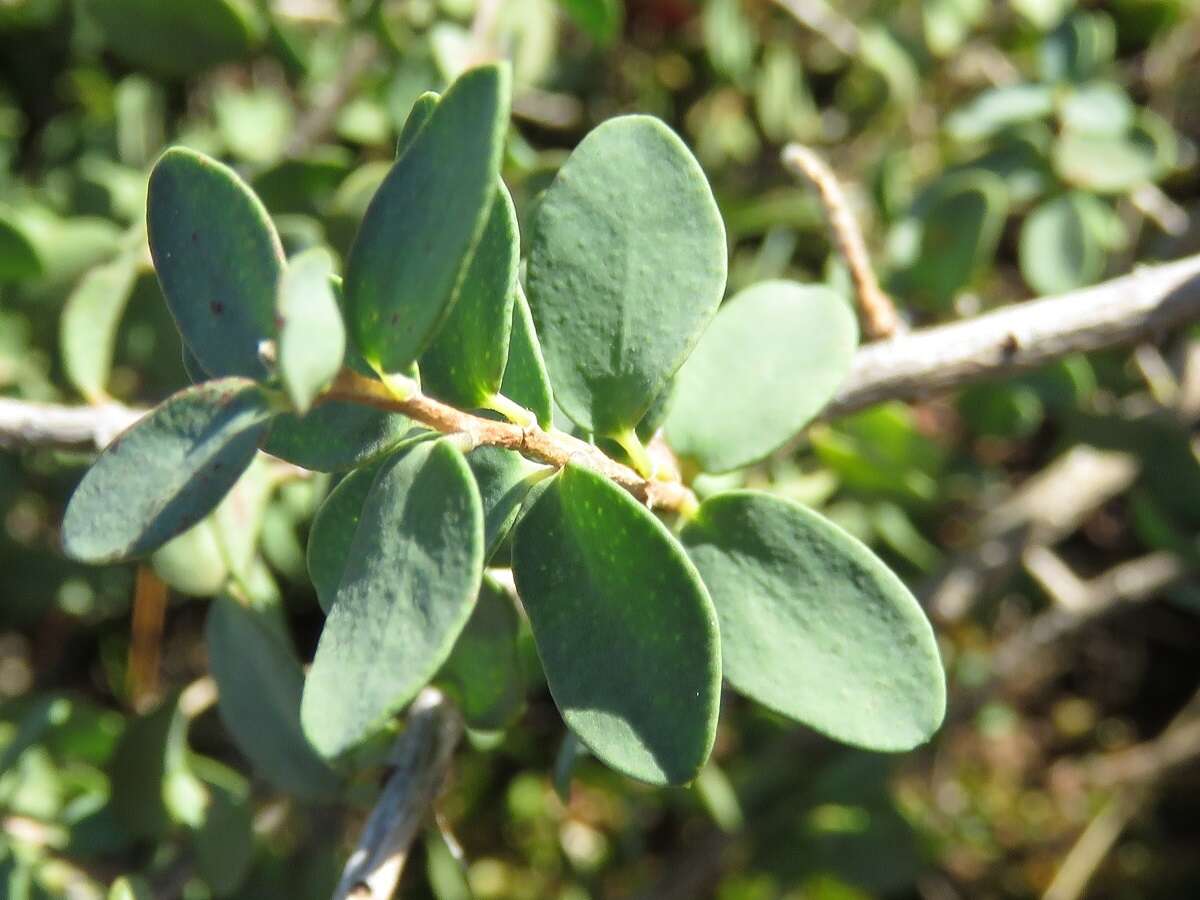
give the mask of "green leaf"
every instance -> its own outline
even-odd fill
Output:
[[[465,408],[484,407],[500,389],[509,352],[509,340],[513,316],[514,294],[520,250],[516,210],[506,188],[500,186],[485,226],[457,289],[457,299],[444,323],[419,361],[424,391],[444,401]]]
[[[507,727],[519,713],[524,702],[524,683],[517,643],[520,622],[512,600],[505,589],[491,578],[485,576],[475,607],[437,679],[456,700],[469,727],[484,731],[495,731]]]
[[[713,605],[691,562],[665,526],[624,491],[598,474],[571,464],[546,489],[516,527],[513,567],[519,594],[527,612],[552,695],[569,728],[606,764],[629,776],[655,784],[684,783],[695,777],[710,753],[715,734],[720,692],[720,645]]]
[[[1062,21],[1042,42],[1039,53],[1039,66],[1042,80],[1046,82],[1069,81],[1084,81],[1097,75],[1112,63],[1116,46],[1116,32],[1112,18],[1105,12],[1077,11]]]
[[[201,597],[212,597],[224,587],[229,576],[229,571],[212,519],[207,518],[166,543],[155,551],[151,557],[151,563],[157,575],[173,589],[187,595]]]
[[[1069,90],[1060,102],[1059,117],[1063,129],[1084,134],[1096,134],[1119,135],[1127,131],[1134,123],[1135,106],[1126,92],[1115,83],[1101,81],[1082,85]]]
[[[281,791],[312,801],[333,798],[338,792],[339,780],[310,745],[300,725],[300,707],[304,678],[301,666],[292,649],[254,612],[229,598],[219,597],[210,607],[205,631],[210,669],[218,688],[218,710],[225,728],[259,775]]]
[[[122,876],[114,881],[108,892],[107,900],[153,900],[153,894],[150,885],[143,878],[136,876]]]
[[[333,270],[333,259],[325,248],[313,248],[290,259],[280,281],[278,299],[279,333],[278,355],[280,376],[293,404],[301,415],[309,411],[315,398],[332,380],[341,368],[345,354],[345,332],[338,304],[330,280]]]
[[[186,741],[187,720],[179,708],[177,692],[165,699],[155,710],[129,720],[114,752],[110,767],[111,805],[118,822],[134,837],[147,840],[160,840],[172,822],[169,794],[171,779],[188,778],[186,759],[187,750]]]
[[[500,156],[508,121],[509,69],[504,65],[488,65],[468,71],[452,85],[384,180],[370,204],[349,257],[345,286],[349,327],[359,349],[372,367],[391,374],[407,368],[428,345],[457,300],[457,291],[474,248],[480,238],[496,194]]]
[[[34,278],[43,273],[43,265],[34,241],[16,220],[0,210],[0,284]]]
[[[624,13],[623,0],[558,0],[560,4],[576,24],[601,46],[608,46],[619,34],[624,21]]]
[[[483,518],[479,495],[464,457],[449,440],[421,443],[388,461],[377,475],[364,506],[341,581],[304,688],[301,713],[304,730],[315,747],[326,757],[335,757],[364,741],[410,701],[444,663],[470,614],[483,574]]]
[[[988,11],[988,0],[926,0],[921,5],[926,44],[935,56],[944,57],[958,49]]]
[[[347,474],[330,493],[318,510],[311,525],[306,553],[307,567],[323,611],[328,614],[332,608],[343,573],[346,567],[363,508],[375,478],[389,457],[382,457]]]
[[[591,132],[572,153],[545,194],[533,223],[526,288],[556,398],[563,411],[586,430],[606,437],[631,431],[688,355],[718,308],[726,281],[725,228],[703,172],[685,144],[662,122],[644,115],[611,118]]]
[[[97,564],[146,554],[194,525],[213,510],[251,462],[271,416],[267,397],[256,384],[240,378],[228,378],[185,389],[168,399],[116,439],[87,472],[69,502],[63,522],[63,546],[69,557]]]
[[[993,257],[1008,210],[1008,200],[1004,182],[999,176],[984,170],[968,170],[941,177],[918,198],[908,224],[913,230],[913,243],[916,252],[907,269],[900,274],[903,283],[937,307],[945,307]]]
[[[666,427],[667,440],[677,453],[693,459],[705,472],[724,472],[757,462],[791,438],[824,407],[848,372],[858,340],[857,321],[846,299],[827,288],[770,280],[741,292],[725,304],[678,375]]]
[[[205,371],[214,376],[239,375],[261,379],[268,373],[258,355],[261,342],[275,337],[275,299],[284,259],[282,246],[261,202],[231,169],[199,153],[178,147],[166,151],[153,168],[149,184],[147,219],[149,244],[164,296],[183,337]]]
[[[1038,84],[1019,84],[987,89],[968,103],[955,110],[946,117],[945,130],[954,140],[965,143],[985,140],[1005,128],[1047,117],[1054,112],[1054,93],[1051,87]]]
[[[232,82],[225,82],[217,87],[211,100],[217,128],[231,155],[261,166],[276,162],[283,156],[294,133],[294,115],[292,103],[288,95],[278,87],[264,86],[247,90],[234,86]]]
[[[1061,135],[1054,144],[1053,159],[1055,171],[1067,183],[1092,192],[1103,194],[1122,193],[1162,177],[1175,163],[1177,138],[1169,124],[1143,109],[1138,116],[1133,128],[1121,134],[1095,134],[1068,132]]]
[[[402,127],[397,141],[396,158],[400,158],[412,144],[416,136],[429,120],[439,101],[439,95],[431,91],[426,91],[417,97]]]
[[[107,398],[106,386],[111,369],[119,323],[137,279],[137,261],[131,253],[88,271],[66,300],[60,321],[60,346],[66,377],[90,403],[97,403]]]
[[[515,292],[507,363],[504,372],[501,389],[502,394],[535,414],[540,428],[549,429],[553,422],[553,397],[542,351],[524,290],[518,281]]]
[[[219,770],[223,777],[221,781],[205,779],[207,799],[203,820],[191,834],[197,871],[216,897],[224,897],[234,893],[246,879],[255,851],[254,832],[248,785],[242,777],[228,771],[210,760],[199,759],[196,766]]]
[[[496,447],[480,446],[468,453],[467,459],[479,491],[483,510],[485,540],[485,559],[490,559],[515,524],[531,485],[530,476],[548,470],[527,460],[518,453]]]
[[[1042,295],[1066,292],[1093,283],[1104,273],[1105,251],[1095,232],[1092,218],[1080,194],[1068,193],[1044,201],[1027,217],[1021,229],[1019,247],[1019,264],[1024,279],[1034,291]]]
[[[189,0],[183,3],[158,0],[87,0],[86,5],[90,18],[98,25],[109,48],[124,62],[168,76],[187,76],[219,63],[238,59],[246,54],[261,38],[265,30],[252,5],[244,0]]]
[[[391,413],[354,403],[333,401],[320,404],[303,416],[285,413],[276,417],[263,447],[266,452],[292,463],[314,471],[335,472],[353,468],[381,455],[398,444],[413,428],[412,422],[402,414]]]
[[[757,492],[737,491],[706,499],[680,536],[712,595],[719,616],[725,678],[740,692],[837,740],[879,751],[907,750],[929,739],[943,719],[945,704],[944,677],[933,632],[922,610],[905,586],[870,550],[824,518],[801,505]]]

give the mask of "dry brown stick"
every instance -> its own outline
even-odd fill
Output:
[[[397,741],[392,761],[395,767],[363,830],[355,850],[348,861],[334,895],[334,900],[387,900],[393,896],[413,840],[428,816],[445,780],[454,751],[463,734],[463,724],[459,713],[441,692],[434,688],[424,688],[412,703],[404,731]]]
[[[886,338],[894,334],[901,324],[893,303],[880,286],[873,270],[861,231],[835,175],[822,158],[812,150],[799,144],[789,144],[783,149],[782,160],[786,168],[810,181],[817,190],[835,241],[849,269],[855,288],[860,318],[865,336],[870,340]]]

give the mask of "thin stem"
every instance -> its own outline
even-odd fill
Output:
[[[495,393],[484,404],[484,408],[499,413],[511,422],[523,428],[534,427],[537,423],[536,417],[533,412],[500,393]]]
[[[825,161],[812,150],[798,144],[789,144],[783,150],[782,159],[784,166],[791,171],[808,179],[816,188],[837,245],[850,271],[855,287],[860,318],[864,333],[869,340],[887,338],[894,334],[901,324],[892,301],[880,286],[872,268],[861,231],[836,177]]]
[[[422,425],[447,434],[466,433],[476,446],[490,445],[516,451],[530,459],[560,468],[571,462],[586,467],[615,482],[651,508],[669,510],[689,509],[695,502],[694,494],[678,480],[668,482],[645,478],[634,470],[610,458],[595,446],[558,430],[545,431],[535,425],[528,427],[482,418],[437,401],[419,392],[403,398],[395,396],[386,385],[344,369],[330,388],[317,402],[338,401],[356,403],[403,414]]]
[[[648,479],[655,478],[656,466],[645,448],[636,432],[632,428],[612,436],[613,440],[626,452],[635,470],[644,477]]]

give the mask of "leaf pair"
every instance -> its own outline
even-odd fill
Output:
[[[612,483],[587,470],[568,465],[519,523],[514,546],[514,571],[552,693],[569,727],[601,760],[632,777],[658,784],[691,781],[708,757],[715,734],[722,672],[737,690],[836,739],[879,750],[908,749],[928,739],[943,718],[945,697],[941,666],[930,626],[908,589],[869,550],[822,517],[793,503],[752,491],[721,494],[705,502],[676,539],[660,521]]]

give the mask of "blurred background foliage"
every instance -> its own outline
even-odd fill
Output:
[[[1085,286],[1146,262],[1200,252],[1200,6],[1193,0],[778,0],[0,0],[0,393],[37,402],[153,404],[187,383],[178,341],[148,262],[143,223],[147,167],[167,144],[182,143],[232,161],[266,201],[290,252],[323,242],[343,253],[392,156],[398,129],[419,92],[444,87],[482,48],[513,60],[517,95],[503,173],[524,218],[572,145],[595,123],[618,112],[648,112],[668,120],[698,152],[724,210],[731,246],[730,290],[778,276],[850,288],[811,192],[784,173],[777,151],[789,140],[824,151],[846,184],[887,287],[915,326],[970,315],[993,306]],[[951,678],[951,713],[935,744],[900,759],[848,751],[730,696],[712,764],[691,789],[647,790],[576,754],[527,652],[528,705],[515,726],[460,750],[449,791],[402,884],[403,897],[465,898],[1024,898],[1179,898],[1200,896],[1200,784],[1197,687],[1200,683],[1200,467],[1194,435],[1200,412],[1200,342],[1188,331],[1159,344],[1066,359],[1037,372],[915,405],[888,404],[814,428],[785,454],[718,482],[765,485],[821,509],[876,548],[928,602]],[[304,566],[305,533],[331,480],[260,459],[214,516],[140,565],[87,570],[62,558],[56,533],[65,499],[90,460],[84,453],[0,449],[0,896],[101,897],[130,897],[327,898],[379,782],[374,768],[332,800],[287,796],[253,769],[213,709],[203,627],[211,596],[231,574],[310,657],[321,618]]]

